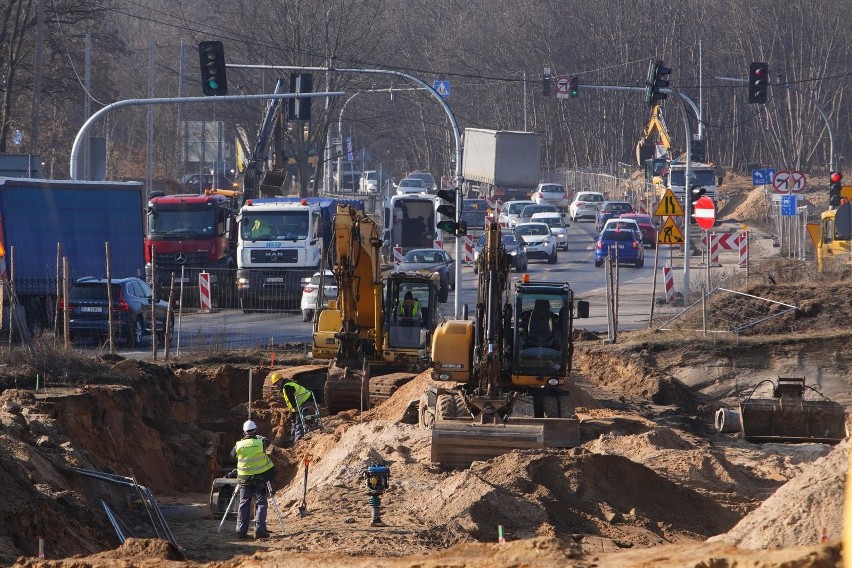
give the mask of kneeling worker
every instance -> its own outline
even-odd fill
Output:
[[[237,473],[239,484],[240,496],[237,524],[237,534],[239,539],[248,539],[249,512],[251,500],[255,499],[255,538],[264,538],[270,536],[266,526],[268,490],[267,483],[275,478],[275,466],[266,453],[269,442],[265,437],[256,434],[257,425],[249,419],[243,426],[244,437],[237,442],[231,452],[231,456],[237,458]]]
[[[312,397],[312,392],[298,383],[291,381],[283,383],[282,390],[283,399],[291,413],[291,422],[292,444],[295,445],[297,441],[305,435],[305,426],[309,429],[314,423],[308,424],[302,423],[316,418],[320,414]],[[269,376],[272,384],[276,385],[282,380],[283,376],[280,372],[276,372]]]

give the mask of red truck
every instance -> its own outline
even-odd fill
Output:
[[[147,215],[147,231],[145,243],[146,277],[152,283],[152,248],[154,253],[156,285],[161,294],[166,293],[173,272],[176,286],[184,284],[184,302],[188,299],[193,303],[198,296],[198,274],[203,271],[210,273],[211,295],[214,305],[227,306],[233,303],[235,295],[236,255],[237,227],[235,216],[238,209],[236,195],[223,195],[214,190],[199,194],[184,194],[152,197],[148,202]]]

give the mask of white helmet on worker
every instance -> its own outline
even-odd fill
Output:
[[[243,425],[243,432],[248,433],[256,431],[257,427],[255,423],[251,420],[247,420]]]

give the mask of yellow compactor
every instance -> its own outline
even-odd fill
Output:
[[[588,318],[589,303],[575,298],[569,283],[529,282],[527,275],[514,286],[514,294],[510,294],[510,259],[502,245],[499,224],[489,223],[486,244],[478,260],[478,299],[474,320],[450,320],[437,328],[432,343],[432,377],[435,382],[420,398],[418,412],[420,425],[432,429],[431,458],[434,463],[449,467],[468,467],[472,461],[488,459],[515,449],[577,446],[580,442],[579,426],[567,388],[573,353],[573,322],[575,317]]]

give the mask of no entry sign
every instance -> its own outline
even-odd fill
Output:
[[[712,199],[706,196],[702,196],[694,203],[694,216],[698,225],[703,229],[708,230],[714,226],[716,217],[715,205]]]

